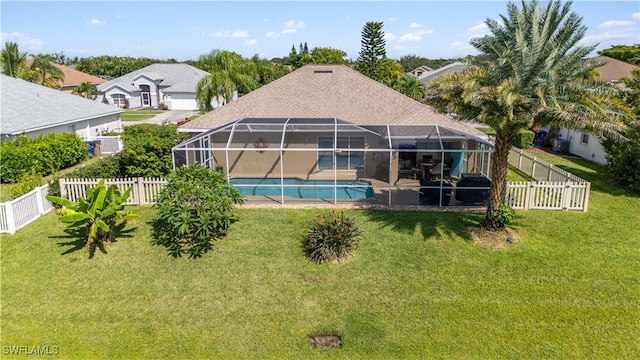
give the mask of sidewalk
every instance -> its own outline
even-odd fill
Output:
[[[167,110],[151,118],[145,120],[137,121],[123,121],[122,124],[124,126],[147,123],[157,124],[161,124],[166,121],[168,121],[175,124],[176,123],[195,114],[199,114],[197,110]]]

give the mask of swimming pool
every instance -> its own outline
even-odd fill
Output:
[[[282,187],[279,178],[232,178],[229,182],[245,196],[281,196],[284,189],[284,196],[302,199],[333,199],[334,197],[334,180],[307,180],[299,178],[283,178],[283,185]],[[338,199],[364,199],[374,197],[374,192],[371,182],[360,180],[337,180],[335,183],[336,194],[335,195]]]

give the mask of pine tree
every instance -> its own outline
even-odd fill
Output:
[[[382,30],[383,22],[366,22],[361,33],[362,37],[361,42],[361,50],[358,58],[356,62],[356,69],[363,74],[370,77],[373,77],[376,66],[380,60],[386,58],[386,55],[384,34]]]

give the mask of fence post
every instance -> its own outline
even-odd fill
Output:
[[[532,167],[531,174],[529,174],[530,177],[537,180],[535,176],[535,171],[537,162],[537,158],[535,157],[533,157],[532,160]]]
[[[66,199],[67,197],[66,187],[65,185],[66,183],[65,178],[60,178],[59,181],[60,195],[61,197]]]
[[[549,164],[549,169],[547,177],[547,181],[551,181],[551,175],[552,171],[556,171],[553,168],[553,164]]]
[[[584,194],[583,207],[583,212],[587,212],[589,199],[590,190],[591,184],[590,182],[586,182],[585,195]]]
[[[146,203],[145,195],[144,182],[144,178],[140,177],[136,178],[136,185],[138,193],[138,201],[137,205],[142,205]]]
[[[13,201],[10,201],[5,203],[5,209],[8,233],[12,235],[16,233],[16,226],[14,213],[13,208]]]
[[[527,210],[531,208],[530,204],[532,200],[533,196],[532,197],[533,189],[533,183],[531,182],[526,182],[525,196],[524,203],[524,210]]]
[[[40,187],[36,187],[34,190],[36,196],[36,200],[38,209],[38,213],[41,215],[44,214],[44,205],[42,197],[40,193],[40,191],[46,186],[42,186]]]

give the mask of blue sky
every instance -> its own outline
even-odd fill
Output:
[[[262,58],[284,57],[288,55],[292,46],[306,42],[309,47],[329,47],[344,50],[353,61],[359,55],[362,26],[368,21],[383,21],[387,54],[391,59],[410,54],[431,58],[454,58],[477,53],[469,44],[469,38],[486,34],[485,20],[506,13],[506,1],[313,1],[194,1],[190,2],[178,1],[86,1],[40,2],[3,0],[0,4],[0,27],[2,44],[7,41],[17,42],[21,50],[36,54],[41,53],[64,52],[67,57],[84,57],[106,55],[185,60],[194,59],[215,49],[234,51],[247,58],[257,54]],[[576,0],[571,9],[583,17],[583,22],[588,28],[583,44],[600,44],[597,49],[603,49],[615,45],[631,45],[640,43],[640,1],[598,1]]]

